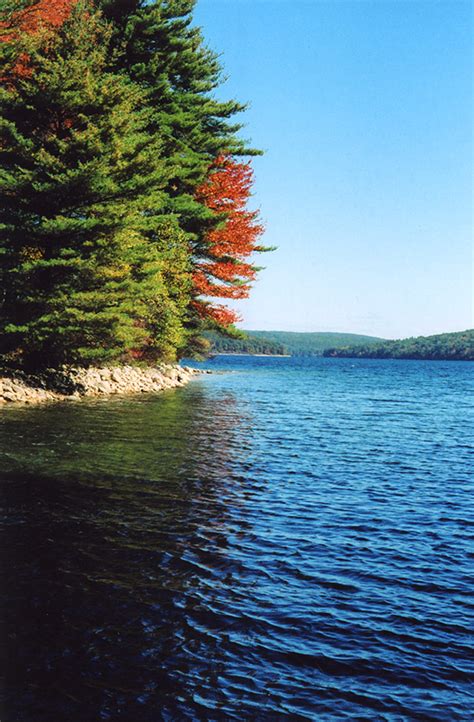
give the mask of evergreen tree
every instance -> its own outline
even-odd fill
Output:
[[[206,293],[202,272],[212,264],[215,271],[227,272],[226,282],[237,277],[238,265],[246,278],[254,277],[253,269],[248,265],[244,268],[242,255],[237,247],[242,243],[242,232],[235,236],[235,253],[228,247],[223,260],[229,265],[217,267],[213,231],[230,219],[223,205],[210,204],[201,189],[214,176],[219,159],[226,158],[228,167],[244,168],[231,160],[235,156],[257,154],[237,134],[242,125],[232,121],[232,117],[244,110],[245,106],[235,101],[220,102],[212,94],[222,81],[221,69],[217,56],[205,46],[200,29],[191,25],[195,0],[156,0],[149,2],[138,0],[98,0],[115,28],[115,42],[118,49],[117,66],[149,90],[149,98],[153,109],[152,130],[158,129],[163,139],[164,154],[170,171],[166,189],[168,211],[177,216],[191,246],[196,290]],[[212,305],[203,300],[192,300],[188,316],[188,327],[193,330],[193,345],[199,345],[196,335],[199,329],[208,325],[226,326],[237,317],[223,307]],[[225,298],[229,296],[229,283],[207,287],[212,296],[218,296],[219,288]],[[236,226],[235,220],[227,224],[228,234],[231,225]],[[234,296],[238,284],[234,283]]]
[[[16,363],[34,366],[64,362],[95,362],[132,355],[136,357],[173,356],[185,341],[183,317],[187,305],[190,282],[188,248],[168,208],[165,189],[170,179],[170,164],[162,161],[163,150],[156,128],[153,133],[148,91],[124,76],[110,71],[109,62],[111,33],[90,3],[79,1],[59,28],[40,22],[33,32],[7,33],[13,16],[2,19],[4,42],[0,43],[3,85],[0,94],[0,246],[1,262],[0,351]]]
[[[217,55],[205,46],[200,29],[192,25],[192,14],[196,0],[97,0],[115,28],[115,44],[120,51],[117,55],[117,66],[127,71],[131,78],[149,89],[150,102],[154,110],[154,122],[163,136],[164,155],[174,166],[175,174],[170,177],[168,188],[172,197],[176,199],[187,193],[193,198],[195,189],[206,177],[210,164],[221,154],[254,154],[259,152],[249,148],[236,134],[242,125],[229,120],[236,114],[244,110],[246,106],[234,100],[223,102],[210,95],[222,83],[222,72]]]
[[[255,153],[236,135],[241,126],[230,119],[244,107],[235,101],[220,102],[211,95],[222,79],[218,59],[204,45],[200,31],[191,25],[194,0],[79,0],[4,0],[0,29],[3,88],[0,98],[0,135],[1,260],[0,351],[25,364],[96,361],[114,358],[172,358],[188,350],[204,348],[200,330],[210,324],[225,327],[235,318],[229,310],[209,302],[202,295],[233,297],[246,295],[256,270],[247,257],[252,251],[265,250],[254,242],[262,229],[240,200],[250,194],[247,179],[229,206],[219,194],[239,172],[250,179],[246,166],[236,163],[234,155]],[[100,5],[107,21],[93,9]],[[218,168],[221,158],[226,158],[225,168]]]

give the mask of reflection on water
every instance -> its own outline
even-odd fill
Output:
[[[469,364],[347,363],[335,360],[305,362],[229,360],[238,372],[196,380],[190,386],[156,397],[52,405],[42,408],[4,409],[0,416],[0,480],[7,513],[4,538],[6,677],[3,722],[61,722],[189,720],[370,719],[467,720],[469,713],[469,621],[472,617],[468,572],[469,521],[466,510],[472,489],[467,468],[472,455],[463,431]]]
[[[188,614],[205,619],[208,613],[198,588],[232,572],[226,557],[226,508],[233,485],[217,486],[229,473],[229,460],[246,432],[245,415],[236,414],[234,396],[226,393],[220,406],[210,408],[202,389],[193,388],[186,393],[168,393],[164,398],[50,406],[39,409],[8,410],[4,425],[14,443],[5,455],[13,471],[4,476],[4,497],[9,515],[5,552],[9,603],[6,615],[8,659],[6,719],[42,719],[73,719],[156,719],[158,709],[178,720],[180,706],[189,704],[188,694],[178,699],[176,694],[183,686],[180,682],[190,672],[183,660],[196,644],[188,631]],[[197,542],[202,556],[208,552],[212,567],[196,569],[191,549]],[[216,670],[203,667],[202,673],[214,687]]]

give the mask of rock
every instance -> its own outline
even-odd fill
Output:
[[[3,400],[9,402],[14,402],[18,399],[15,393],[10,391],[4,391],[2,395]]]
[[[83,397],[103,395],[155,393],[183,385],[198,371],[191,368],[168,364],[160,364],[153,368],[139,368],[128,365],[110,367],[90,368],[71,367],[63,366],[57,369],[48,369],[44,372],[31,376],[19,371],[11,371],[8,376],[0,376],[0,403],[22,403],[29,404],[57,400],[77,400]]]

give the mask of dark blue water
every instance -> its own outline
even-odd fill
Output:
[[[472,465],[472,365],[465,362],[220,358],[209,365],[227,372],[198,378],[185,388],[150,397],[79,402],[36,408],[5,408],[0,411],[0,481],[6,513],[2,548],[6,605],[3,612],[6,680],[2,722],[156,722],[160,720],[474,720],[472,644],[474,605],[472,582],[474,529]]]

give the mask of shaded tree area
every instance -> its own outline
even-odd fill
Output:
[[[226,329],[235,319],[234,313],[214,300],[246,297],[257,270],[250,256],[265,249],[256,242],[263,231],[255,212],[246,209],[251,193],[252,171],[238,156],[255,154],[238,136],[239,126],[231,118],[245,107],[235,101],[221,103],[211,95],[222,79],[217,57],[205,47],[199,28],[191,26],[193,1],[161,0],[150,3],[132,1],[44,0],[37,2],[9,0],[2,5],[0,23],[2,77],[0,142],[1,260],[0,352],[15,365],[31,366],[138,359],[142,360],[173,359],[206,346],[201,333],[207,328]]]

